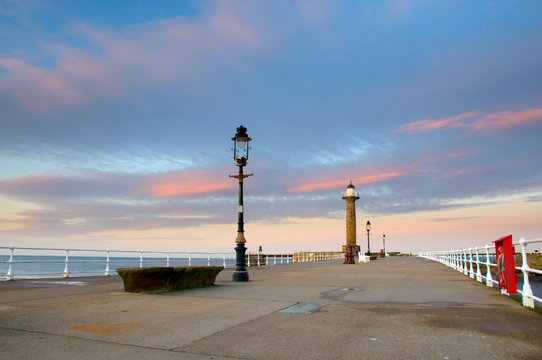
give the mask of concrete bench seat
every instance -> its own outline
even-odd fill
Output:
[[[163,292],[202,287],[213,285],[219,272],[223,270],[223,267],[210,267],[157,267],[135,268],[116,268],[117,272],[123,280],[124,288],[125,292]]]

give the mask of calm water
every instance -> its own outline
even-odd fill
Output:
[[[12,267],[12,273],[15,279],[28,278],[62,277],[65,266],[65,256],[43,256],[19,255],[14,257],[14,263]],[[68,267],[70,277],[105,275],[106,261],[105,257],[92,257],[70,256]],[[116,274],[115,268],[130,267],[139,267],[139,257],[135,258],[117,257],[110,257],[109,274]],[[143,266],[147,267],[158,266],[166,266],[166,258],[143,258]],[[0,279],[5,280],[9,266],[7,263],[9,256],[2,255],[0,258]],[[188,266],[189,262],[189,258],[170,258],[169,266]],[[191,266],[207,266],[208,262],[207,257],[201,258],[192,257],[191,262]],[[210,258],[210,266],[223,266],[223,258]],[[235,259],[230,259],[226,258],[226,267],[231,267],[235,266]]]

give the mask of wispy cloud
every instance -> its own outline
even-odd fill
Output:
[[[542,126],[542,108],[535,108],[533,109],[529,109],[516,112],[507,111],[499,113],[487,115],[472,124],[472,128],[474,131],[487,132],[499,132],[511,128],[535,124]]]
[[[72,26],[73,36],[79,38],[82,43],[92,45],[84,47],[66,44],[42,44],[53,60],[53,65],[41,66],[30,61],[35,58],[29,55],[23,58],[0,57],[0,66],[6,72],[0,79],[0,90],[27,108],[40,111],[53,109],[78,107],[102,96],[123,96],[138,88],[167,84],[195,77],[199,74],[205,76],[220,68],[239,68],[243,58],[252,52],[264,49],[265,40],[255,24],[224,7],[218,7],[217,12],[203,20],[188,20],[182,17],[158,20],[143,25],[127,27],[121,29],[101,28],[85,24]]]
[[[134,198],[142,200],[156,198],[169,198],[214,195],[225,190],[233,188],[235,184],[222,173],[214,170],[187,170],[157,174],[132,174],[90,173],[68,176],[38,175],[11,179],[0,181],[0,192],[7,196],[30,202],[40,202],[46,199],[69,199],[74,200],[108,198],[116,199]]]
[[[465,121],[465,119],[470,119],[478,116],[480,112],[474,111],[460,114],[456,116],[442,119],[426,119],[404,124],[395,129],[395,132],[401,132],[411,134],[429,132],[447,128],[465,128],[475,132],[499,132],[511,128],[535,124],[542,125],[542,108],[534,108],[515,112],[507,111],[493,114],[489,114],[471,121]]]
[[[342,189],[348,184],[346,179],[323,181],[305,179],[306,185],[301,185],[289,188],[288,191],[292,193],[301,193],[335,189]],[[394,178],[406,175],[408,172],[400,171],[393,171],[395,172],[390,172],[359,177],[351,179],[355,186],[362,186],[368,184],[380,182]]]
[[[471,118],[478,115],[478,111],[473,111],[471,112],[463,113],[453,117],[438,119],[426,119],[405,124],[398,127],[394,132],[403,132],[409,134],[428,132],[450,127],[452,128],[465,127],[465,124],[459,120],[467,118]]]
[[[223,174],[212,171],[195,171],[193,172],[181,172],[156,176],[152,176],[146,185],[145,191],[154,197],[161,198],[184,197],[188,196],[212,194],[221,191],[234,188],[235,183],[226,178]]]

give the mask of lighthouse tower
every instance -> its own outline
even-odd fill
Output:
[[[355,201],[359,199],[355,191],[355,188],[350,180],[350,184],[347,186],[345,194],[342,198],[346,201],[347,206],[346,217],[346,244],[342,246],[345,253],[347,245],[352,245],[353,252],[360,252],[360,246],[356,244],[356,222]]]

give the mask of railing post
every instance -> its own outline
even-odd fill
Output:
[[[106,251],[106,261],[105,276],[109,276],[110,268],[110,251],[108,248]]]
[[[210,265],[210,253],[208,253],[207,264],[208,268]]]
[[[6,275],[6,279],[9,280],[13,280],[13,271],[12,266],[13,268],[13,263],[14,245],[10,246],[10,256],[8,261],[9,265],[7,274]]]
[[[274,265],[276,265],[276,254],[274,254]]]
[[[188,252],[189,257],[188,266],[191,267],[192,260],[191,253],[192,252]]]
[[[166,255],[166,267],[169,267],[170,265],[170,254],[169,250],[167,250]]]
[[[260,266],[260,254],[258,251],[257,256],[257,266]]]
[[[482,279],[480,267],[479,260],[479,254],[478,247],[475,247],[476,259],[476,268],[477,266],[476,275],[476,279],[478,282],[482,282],[483,281]]]
[[[463,249],[464,263],[463,261],[464,266],[463,269],[463,273],[468,276],[469,275],[467,261],[467,249]]]
[[[225,254],[223,254],[223,267],[226,268],[226,263]]]
[[[475,277],[473,266],[472,252],[472,248],[469,248],[469,260],[470,264],[469,269],[469,277],[474,279]]]
[[[460,259],[460,255],[458,250],[455,250],[454,252],[455,266],[455,270],[457,271],[461,271],[460,268],[461,264]]]
[[[139,267],[142,268],[143,266],[143,250],[140,250],[140,254]]]
[[[247,262],[247,267],[250,267],[251,266],[250,259],[250,253],[246,255],[247,259],[246,264]]]
[[[527,259],[525,239],[523,236],[520,241],[522,256],[522,265],[521,269],[523,274],[523,298],[522,300],[523,306],[534,308],[535,307],[534,303],[533,294],[529,279],[529,272],[530,268],[528,264],[528,259]]]
[[[63,274],[64,279],[65,278],[69,277],[69,270],[68,266],[69,260],[69,248],[66,248],[65,251],[66,251],[65,262],[65,266]]]
[[[491,287],[493,287],[492,275],[491,274],[490,265],[489,246],[487,245],[485,245],[486,255],[486,279],[486,286]]]
[[[280,257],[281,260],[280,263],[283,264],[283,256],[285,255],[281,254]]]

